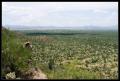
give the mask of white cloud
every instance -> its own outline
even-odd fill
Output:
[[[118,3],[116,2],[2,2],[2,24],[5,25],[13,24],[16,25],[46,25],[65,26],[71,26],[90,25],[98,25],[102,26],[109,25],[107,26],[114,25],[118,24],[118,21],[116,20],[118,17]]]

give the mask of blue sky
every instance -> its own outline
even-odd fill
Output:
[[[104,26],[108,27],[111,26],[118,25],[118,2],[2,2],[2,25],[16,25],[33,26],[60,26],[64,27],[73,26],[90,26],[88,25],[97,26]]]

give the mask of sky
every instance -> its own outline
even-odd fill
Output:
[[[3,26],[8,25],[13,25],[36,26],[52,26],[67,27],[84,26],[100,26],[104,27],[117,26],[118,24],[118,2],[2,2],[2,24]]]

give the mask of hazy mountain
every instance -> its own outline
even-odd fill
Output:
[[[5,27],[10,29],[11,30],[44,30],[57,29],[67,29],[80,30],[117,30],[118,28],[118,26],[112,26],[106,27],[108,26],[101,26],[103,27],[99,26],[81,26],[69,27],[65,27],[51,26],[23,26],[19,25],[21,26],[15,25],[6,25]]]

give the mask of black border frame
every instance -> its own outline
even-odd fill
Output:
[[[89,0],[80,0],[80,1],[77,0],[69,1],[69,0],[51,0],[52,1],[46,0],[46,1],[43,0],[43,1],[42,0],[2,0],[2,2],[1,2],[1,31],[0,34],[1,34],[0,39],[1,39],[0,44],[2,44],[2,39],[1,39],[1,36],[2,36],[2,2],[118,2],[118,72],[119,72],[119,65],[120,65],[119,63],[119,58],[120,58],[119,56],[120,56],[119,54],[119,32],[120,30],[119,30],[119,0],[97,0],[97,1],[94,1],[94,0],[93,1],[89,1]],[[46,80],[66,80],[66,79],[46,79]],[[113,80],[113,79],[98,79],[98,80]],[[82,79],[82,80],[94,80],[94,79]],[[68,80],[77,80],[77,79],[68,79]],[[35,79],[35,80],[43,80],[43,79]],[[114,79],[114,80],[119,80],[119,77],[118,77],[118,79]],[[34,80],[34,79],[29,79],[29,80]],[[118,76],[119,76],[119,73],[118,73]],[[96,78],[95,80],[97,80]],[[0,73],[1,74],[1,72]],[[2,46],[2,45],[1,45]],[[1,57],[1,56],[0,57]],[[0,60],[1,61],[1,60]],[[1,71],[1,70],[0,71]],[[22,79],[21,79],[22,80]]]

